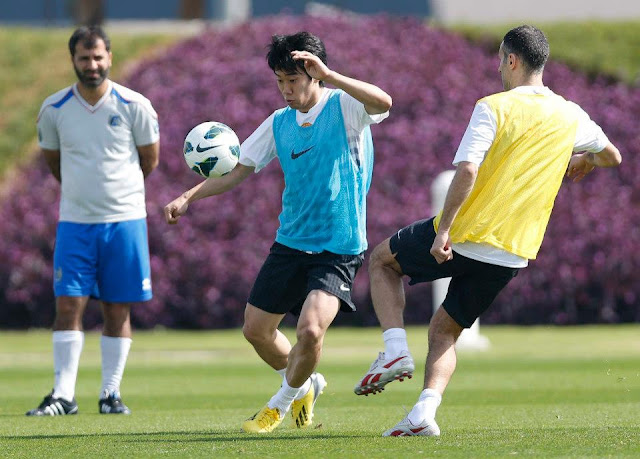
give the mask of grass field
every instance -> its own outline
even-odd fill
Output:
[[[440,438],[380,438],[381,432],[397,422],[414,403],[421,388],[423,365],[419,364],[413,380],[391,384],[383,394],[359,398],[352,393],[353,386],[364,373],[382,345],[378,329],[330,329],[320,369],[330,383],[317,404],[314,426],[302,432],[291,428],[288,421],[272,434],[258,435],[240,432],[241,422],[260,408],[279,387],[279,377],[262,363],[237,330],[206,332],[155,331],[136,334],[122,388],[124,399],[134,412],[128,417],[97,415],[97,394],[100,384],[99,334],[87,333],[77,388],[80,415],[61,418],[26,418],[23,413],[37,404],[52,384],[50,332],[2,332],[0,343],[0,457],[235,457],[584,457],[640,457],[640,326],[553,328],[482,327],[493,347],[486,353],[460,352],[458,368],[437,416],[443,434]],[[418,363],[426,354],[425,328],[409,328],[409,342]]]

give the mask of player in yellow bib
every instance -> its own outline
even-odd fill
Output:
[[[505,35],[499,50],[499,69],[505,91],[479,99],[453,162],[456,170],[441,213],[434,218],[418,221],[402,229],[376,247],[371,256],[369,269],[373,305],[384,332],[385,349],[355,388],[356,395],[365,395],[378,392],[389,382],[413,375],[414,365],[407,344],[403,321],[404,297],[402,278],[409,275],[411,284],[448,277],[452,278],[446,298],[431,320],[423,391],[413,409],[398,424],[384,432],[383,436],[437,436],[441,432],[435,420],[436,411],[456,366],[455,343],[463,329],[471,326],[512,278],[536,256],[542,242],[556,196],[565,174],[577,182],[597,167],[615,167],[621,163],[620,153],[602,131],[579,106],[562,98],[543,85],[543,69],[549,54],[549,45],[543,33],[535,27],[524,25],[511,30]]]

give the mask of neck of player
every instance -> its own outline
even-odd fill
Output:
[[[108,89],[110,80],[106,78],[98,87],[87,86],[78,80],[77,87],[79,93],[85,101],[91,105],[95,105],[104,95]]]

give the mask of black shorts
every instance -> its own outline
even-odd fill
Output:
[[[518,272],[519,268],[510,268],[477,261],[454,252],[453,259],[439,265],[430,252],[436,234],[433,225],[433,218],[426,220],[420,220],[402,229],[390,238],[390,248],[405,275],[410,277],[409,285],[451,277],[449,288],[443,306],[448,314],[462,327],[469,328],[474,322],[490,305],[499,293]]]
[[[251,305],[270,313],[283,314],[289,312],[299,316],[303,304],[308,294],[313,290],[322,290],[339,298],[341,303],[340,310],[347,312],[352,312],[356,309],[351,297],[351,291],[354,278],[364,259],[363,255],[341,255],[325,251],[320,253],[309,253],[293,249],[276,242],[272,246],[269,254],[259,273],[251,291],[248,301]]]

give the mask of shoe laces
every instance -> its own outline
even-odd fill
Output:
[[[103,392],[102,397],[100,398],[105,399],[117,400],[121,398],[120,395],[119,391],[115,390],[110,391],[106,389]]]
[[[371,371],[379,365],[379,363],[384,361],[385,359],[385,352],[383,351],[384,352],[379,352],[379,354],[375,361],[372,364],[369,370],[370,371]]]
[[[262,412],[260,416],[256,418],[256,421],[261,428],[267,427],[271,425],[275,422],[280,420],[279,412],[278,408],[273,408],[266,407],[266,409]]]

